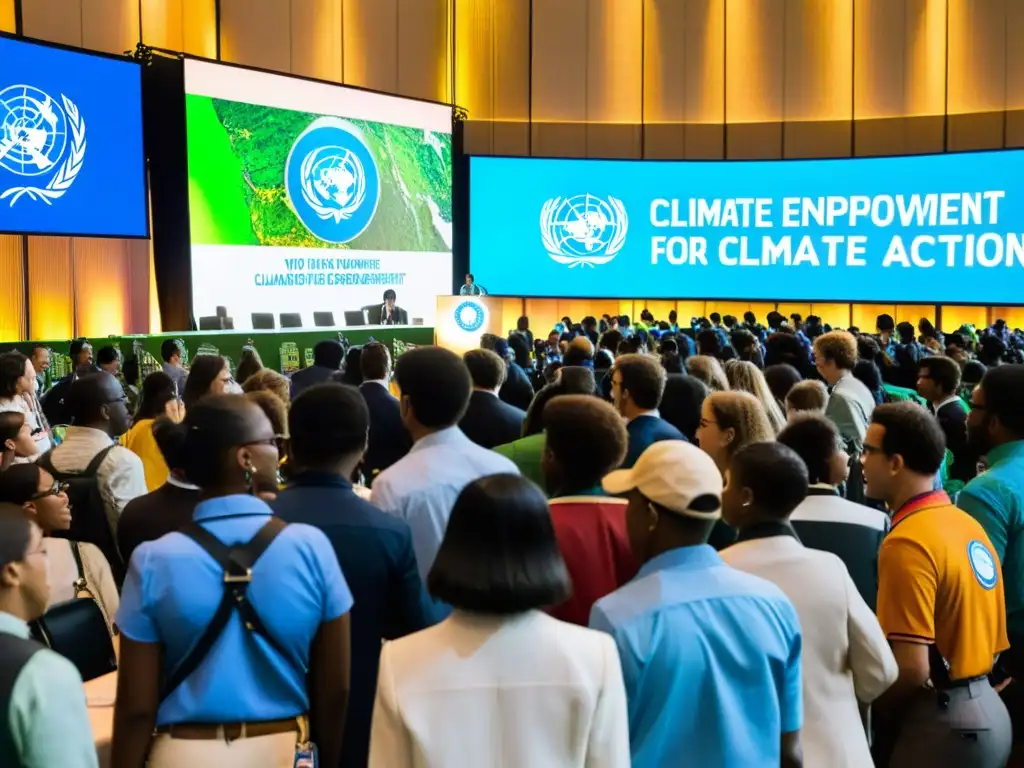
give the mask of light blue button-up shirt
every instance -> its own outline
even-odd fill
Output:
[[[310,525],[290,524],[282,531],[254,565],[248,598],[271,635],[289,654],[286,660],[260,636],[245,629],[236,611],[201,666],[159,706],[157,725],[190,722],[233,722],[284,719],[309,711],[306,683],[310,645],[321,624],[339,617],[351,609],[353,600],[326,534]],[[164,646],[165,672],[170,674],[201,637],[220,604],[224,591],[222,568],[191,538],[176,532],[138,546],[132,556],[117,617],[117,624],[126,637],[140,643],[160,643]],[[246,543],[270,520],[271,507],[253,496],[237,495],[206,500],[196,506],[193,519],[228,546]]]
[[[443,539],[452,508],[461,491],[470,483],[482,477],[502,473],[519,474],[518,467],[507,458],[475,444],[466,437],[458,427],[451,427],[434,433],[416,442],[409,454],[380,474],[373,482],[371,501],[379,508],[403,519],[410,525],[418,565],[422,579],[426,579]]]
[[[612,634],[618,646],[627,691],[633,768],[662,768],[675,765],[765,767],[779,766],[781,734],[802,728],[801,633],[796,610],[776,585],[727,566],[709,545],[671,549],[646,563],[631,582],[594,604],[589,626]]]
[[[7,716],[9,729],[24,768],[52,768],[59,766],[78,768],[94,768],[98,763],[95,743],[89,720],[81,677],[73,664],[62,656],[48,649],[43,649],[36,652],[21,670],[13,687]],[[26,639],[30,636],[28,624],[10,614],[0,611],[0,632]]]

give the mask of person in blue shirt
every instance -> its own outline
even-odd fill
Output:
[[[349,614],[353,601],[327,536],[309,525],[274,523],[269,505],[256,495],[265,478],[275,478],[278,464],[277,437],[260,407],[237,395],[212,395],[193,405],[177,429],[185,477],[202,491],[192,519],[195,525],[139,546],[133,553],[116,621],[121,633],[121,652],[112,746],[112,765],[119,768],[244,765],[248,768],[290,768],[296,762],[297,744],[311,738],[318,745],[322,766],[339,765],[349,685]],[[238,563],[241,549],[260,533],[276,529],[276,536],[241,577],[229,582],[227,570],[193,537],[209,535],[232,551],[230,559]],[[228,610],[222,632],[179,685],[175,680],[225,603]],[[246,585],[230,602],[223,599],[236,582]],[[240,611],[247,606],[256,614],[243,621]]]
[[[359,389],[330,382],[305,390],[292,404],[289,414],[289,457],[294,480],[271,504],[276,514],[287,523],[304,523],[322,530],[331,543],[355,600],[351,615],[352,679],[341,766],[355,768],[367,765],[372,716],[382,640],[394,640],[432,625],[439,612],[425,592],[418,569],[408,523],[386,514],[355,494],[351,480],[367,448],[369,410]]]
[[[795,608],[776,585],[727,566],[706,541],[721,512],[722,479],[713,460],[697,447],[681,441],[661,441],[649,447],[631,470],[619,470],[604,477],[603,489],[611,495],[628,495],[627,530],[634,556],[642,564],[637,577],[593,606],[589,626],[611,633],[619,649],[627,694],[633,768],[662,768],[681,765],[747,768],[796,768],[803,765],[800,735],[803,719],[801,685],[802,636]]]

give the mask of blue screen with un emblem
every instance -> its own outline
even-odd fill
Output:
[[[94,55],[0,36],[0,232],[94,236],[147,237],[148,223],[142,129],[141,67],[133,61]]]
[[[595,298],[708,299],[782,301],[837,301],[1008,304],[1020,303],[1024,274],[1024,150],[922,156],[799,161],[705,162],[474,157],[470,159],[469,232],[470,268],[476,283],[494,295]]]

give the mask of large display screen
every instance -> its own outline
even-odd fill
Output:
[[[65,235],[133,237],[148,237],[147,196],[142,131],[141,66],[132,60],[89,54],[0,35],[0,232]]]
[[[452,293],[451,110],[446,106],[196,60],[185,60],[185,74],[193,307],[196,317],[214,316],[220,306],[238,330],[251,328],[253,313],[271,313],[278,325],[282,314],[300,314],[302,326],[314,326],[314,313],[332,312],[335,325],[380,324],[386,290],[395,292],[393,307],[382,314],[398,324],[433,323],[436,295]]]
[[[1020,303],[1024,289],[1024,151],[995,152],[849,160],[726,162],[619,161],[473,157],[470,164],[470,263],[476,282],[493,295],[568,297],[962,303]]]

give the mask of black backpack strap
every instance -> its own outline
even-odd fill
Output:
[[[191,538],[222,566],[223,571],[224,595],[212,619],[198,641],[165,681],[160,697],[161,702],[177,689],[203,662],[228,624],[233,610],[237,610],[247,630],[260,634],[283,657],[290,660],[290,655],[268,631],[248,599],[247,593],[252,567],[286,525],[280,518],[272,517],[248,543],[230,548],[197,523],[190,523],[178,531]]]
[[[106,458],[119,444],[113,443],[98,453],[84,470],[80,473],[76,473],[76,476],[83,477],[94,477],[98,472],[101,465]]]

